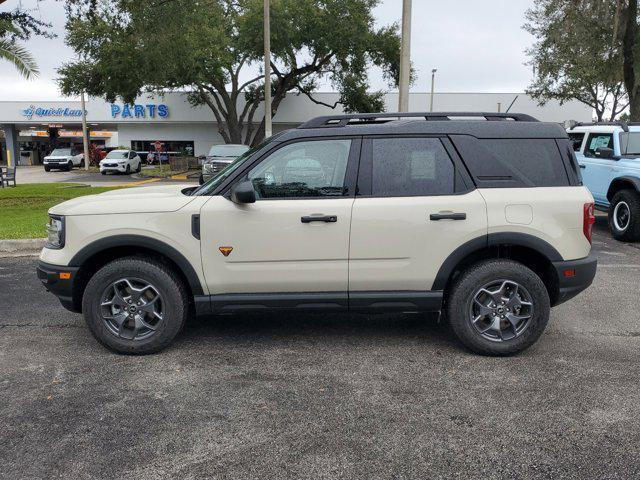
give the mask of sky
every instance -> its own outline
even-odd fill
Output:
[[[525,11],[533,5],[532,0],[413,0],[411,43],[411,60],[417,75],[411,92],[427,92],[430,88],[432,68],[436,68],[435,90],[441,92],[522,92],[530,82],[532,75],[531,67],[524,65],[527,59],[524,50],[532,44],[532,37],[522,29]],[[0,100],[50,100],[63,99],[55,82],[56,70],[63,62],[73,59],[75,53],[64,44],[65,4],[59,0],[6,0],[0,7],[0,11],[12,10],[19,5],[31,10],[34,16],[52,24],[56,39],[35,37],[24,44],[35,57],[41,73],[37,79],[28,81],[21,78],[9,63],[0,60]],[[381,26],[400,21],[402,13],[402,0],[382,0],[374,13],[377,24]],[[380,72],[373,70],[370,76],[371,90],[389,90]],[[320,91],[332,91],[331,84],[320,84]]]

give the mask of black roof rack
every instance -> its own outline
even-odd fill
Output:
[[[640,123],[636,122],[611,121],[595,122],[576,122],[570,121],[568,128],[571,129],[582,126],[620,126],[625,132],[629,132],[628,126],[635,126],[640,125]]]
[[[497,121],[508,120],[524,122],[539,122],[536,118],[526,114],[512,113],[476,112],[420,112],[398,113],[364,113],[342,114],[316,117],[304,123],[297,128],[301,129],[343,127],[350,125],[379,123],[383,123],[403,118],[422,118],[429,121],[447,121],[452,119],[480,117],[488,121]]]

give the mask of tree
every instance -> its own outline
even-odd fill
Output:
[[[226,143],[256,144],[264,138],[264,115],[260,110],[264,96],[263,78],[260,66],[263,61],[263,0],[213,0],[196,2],[189,0],[109,0],[97,3],[92,0],[67,0],[69,15],[67,43],[79,53],[81,60],[64,64],[59,70],[59,83],[64,94],[77,94],[81,91],[113,101],[119,97],[131,104],[139,93],[186,89],[191,104],[209,106],[216,120],[219,132]],[[368,71],[373,65],[382,68],[389,85],[398,84],[400,43],[396,24],[375,28],[372,12],[379,0],[271,0],[271,18],[272,115],[276,113],[285,95],[293,93],[306,96],[315,103],[324,104],[314,95],[320,81],[327,80],[340,91],[340,101],[347,111],[379,111],[383,109],[382,92],[367,93]]]
[[[26,11],[19,7],[14,10],[9,12],[0,12],[0,58],[12,63],[21,75],[28,79],[38,75],[38,69],[35,60],[25,47],[19,44],[19,41],[24,41],[29,39],[33,35],[39,35],[51,38],[54,36],[46,31],[51,25],[37,19]]]
[[[615,29],[616,17],[616,0],[535,0],[534,7],[527,11],[525,29],[534,36],[535,42],[527,52],[530,58],[529,64],[534,68],[535,76],[526,92],[543,104],[552,98],[562,103],[575,99],[593,108],[599,122],[607,115],[612,121],[625,110],[629,104],[623,80],[623,56],[617,44]]]
[[[616,26],[616,39],[623,58],[623,76],[625,85],[629,98],[629,119],[632,121],[640,121],[640,38],[639,40],[640,29],[638,23],[638,0],[616,0],[617,7],[616,10],[617,17],[615,22]]]

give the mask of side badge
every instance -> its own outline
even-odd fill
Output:
[[[226,257],[228,257],[231,252],[232,252],[233,248],[234,247],[226,246],[221,246],[220,248],[219,246],[219,251]]]

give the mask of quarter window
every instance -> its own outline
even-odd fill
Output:
[[[584,155],[588,157],[596,157],[595,153],[598,148],[609,148],[613,149],[613,134],[590,134],[587,143],[585,150]]]
[[[386,197],[421,196],[453,194],[455,190],[455,168],[440,140],[436,138],[383,138],[372,140],[372,196]]]
[[[345,185],[345,178],[351,143],[350,139],[299,142],[282,147],[262,161],[247,174],[246,178],[252,182],[256,191],[258,198],[265,199],[323,197],[343,196],[346,192]]]

